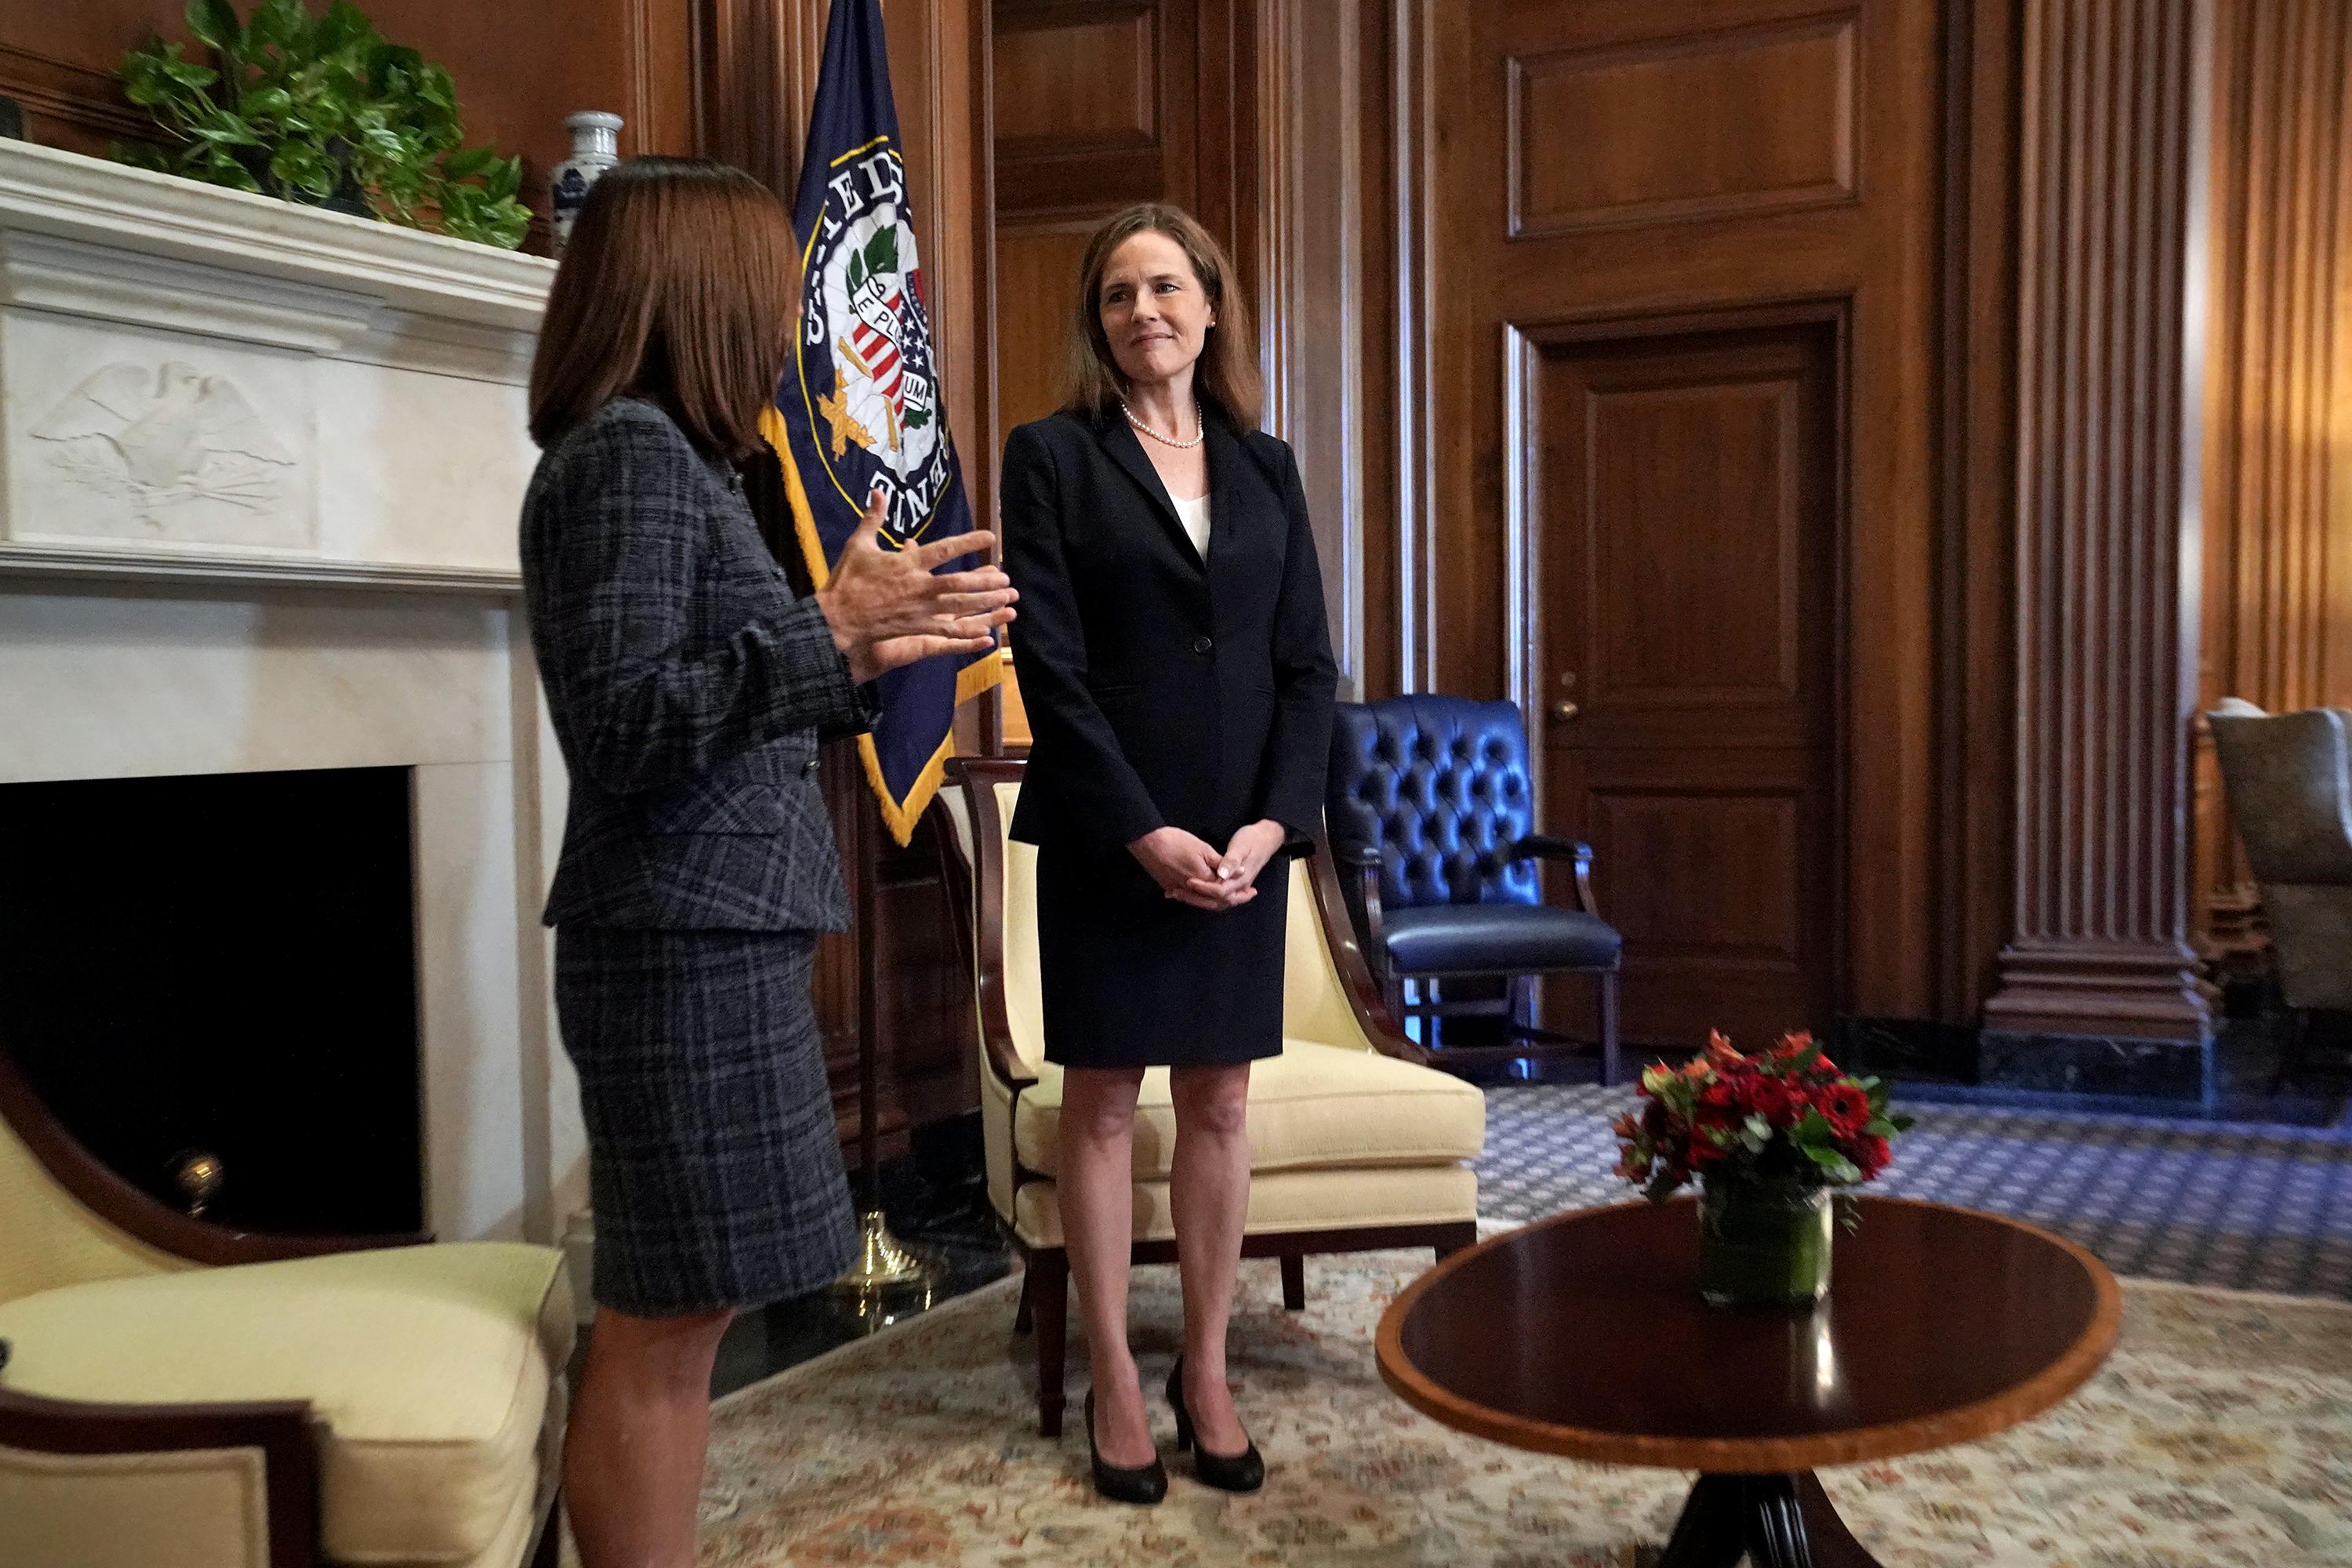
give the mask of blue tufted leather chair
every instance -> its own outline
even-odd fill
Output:
[[[1328,784],[1327,824],[1335,859],[1360,871],[1349,896],[1368,957],[1396,1016],[1438,1019],[1474,1012],[1507,1016],[1512,1045],[1438,1052],[1439,1059],[1538,1056],[1573,1041],[1534,1026],[1528,1017],[1534,976],[1574,972],[1596,975],[1602,1082],[1615,1083],[1619,1070],[1616,1014],[1621,935],[1598,915],[1590,887],[1590,847],[1535,833],[1525,727],[1517,705],[1433,695],[1410,695],[1369,704],[1338,704]],[[1537,863],[1547,858],[1573,866],[1578,909],[1544,904]],[[1504,981],[1501,1001],[1431,1001],[1432,982]],[[1403,984],[1410,979],[1425,995],[1408,1005]]]

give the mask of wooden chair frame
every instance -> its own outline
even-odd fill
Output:
[[[258,1448],[263,1458],[270,1568],[324,1568],[320,1542],[319,1462],[311,1405],[304,1401],[125,1405],[54,1400],[0,1388],[0,1447],[58,1455],[143,1454],[241,1447]],[[0,1114],[54,1182],[106,1223],[151,1248],[206,1267],[225,1267],[430,1243],[430,1232],[366,1236],[269,1235],[222,1226],[173,1211],[102,1163],[68,1131],[37,1093],[5,1048],[0,1045]],[[551,1488],[527,1561],[528,1568],[556,1568],[560,1531],[553,1524],[560,1500]]]
[[[1015,1099],[1037,1080],[1014,1048],[1006,1006],[1003,962],[1003,829],[995,785],[1020,781],[1027,765],[1022,760],[964,758],[950,763],[951,776],[967,786],[979,897],[973,897],[975,873],[952,826],[943,824],[936,836],[960,938],[973,959],[983,1068]],[[1014,1327],[1035,1335],[1040,1430],[1050,1438],[1062,1431],[1066,1351],[1068,1260],[1065,1247],[1031,1247],[999,1216],[1000,1224],[1025,1268]],[[1324,1230],[1246,1233],[1242,1256],[1280,1258],[1285,1307],[1297,1311],[1305,1306],[1304,1258],[1308,1256],[1429,1246],[1440,1260],[1476,1241],[1475,1219]],[[1380,1053],[1426,1067],[1431,1054],[1403,1037],[1363,960],[1327,846],[1318,841],[1310,874],[1320,927],[1358,1021]],[[1131,1265],[1173,1263],[1178,1256],[1174,1239],[1139,1240],[1134,1244]],[[1013,1172],[1014,1187],[1050,1179],[1018,1163]]]

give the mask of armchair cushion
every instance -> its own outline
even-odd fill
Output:
[[[1382,924],[1388,966],[1400,975],[1480,975],[1609,968],[1616,963],[1622,940],[1615,928],[1591,914],[1548,905],[1458,904],[1398,910],[1385,914]]]
[[[1288,1039],[1281,1055],[1253,1063],[1247,1117],[1253,1175],[1299,1170],[1449,1163],[1475,1159],[1484,1147],[1485,1101],[1480,1089],[1451,1075],[1363,1050]],[[1060,1068],[1047,1064],[1035,1085],[1019,1094],[1013,1107],[1014,1148],[1021,1164],[1039,1175],[1058,1175],[1058,1123],[1063,1079]],[[1176,1130],[1166,1068],[1147,1071],[1138,1102],[1133,1172],[1139,1183],[1169,1178]]]
[[[550,1435],[561,1429],[562,1374],[572,1343],[572,1306],[561,1253],[499,1242],[386,1249],[59,1287],[0,1305],[0,1332],[15,1352],[2,1377],[13,1391],[60,1399],[142,1404],[299,1399],[310,1402],[320,1429],[321,1539],[326,1556],[336,1563],[472,1563],[529,1520],[535,1491],[551,1459]]]

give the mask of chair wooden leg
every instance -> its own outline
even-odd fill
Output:
[[[1601,1056],[1601,1080],[1604,1087],[1613,1087],[1619,1080],[1622,1072],[1618,1030],[1618,994],[1619,973],[1614,969],[1600,975],[1598,986],[1599,1029]]]
[[[1285,1308],[1292,1311],[1303,1310],[1306,1303],[1304,1265],[1303,1255],[1286,1254],[1280,1258]]]
[[[1029,1268],[1034,1278],[1032,1304],[1035,1331],[1040,1430],[1048,1439],[1060,1436],[1066,1401],[1064,1390],[1066,1345],[1067,1253],[1057,1247],[1032,1253]]]
[[[1022,1284],[1013,1327],[1016,1334],[1024,1334],[1031,1331],[1033,1325],[1033,1295],[1037,1277],[1035,1268],[1032,1265],[1024,1268]]]

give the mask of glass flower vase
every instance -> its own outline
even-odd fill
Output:
[[[1699,1203],[1698,1283],[1702,1297],[1712,1305],[1726,1307],[1810,1306],[1822,1299],[1830,1285],[1833,1232],[1831,1193],[1826,1189],[1793,1190],[1766,1187],[1754,1183],[1709,1181],[1704,1185]]]

